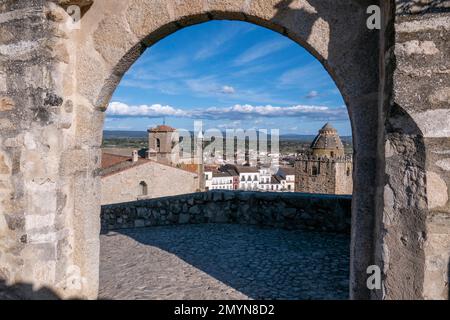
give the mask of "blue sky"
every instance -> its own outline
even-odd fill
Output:
[[[115,92],[107,111],[105,130],[130,130],[143,131],[162,122],[164,117],[167,124],[177,128],[192,130],[194,120],[203,120],[204,128],[280,129],[281,134],[314,134],[325,122],[330,121],[339,131],[340,135],[351,135],[351,130],[347,112],[342,97],[332,79],[319,62],[303,48],[284,36],[264,28],[244,22],[234,21],[212,21],[183,29],[165,38],[147,50],[126,73]]]

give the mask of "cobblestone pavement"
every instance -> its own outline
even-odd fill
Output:
[[[204,224],[148,228],[144,229],[122,230],[101,236],[100,299],[348,299],[349,257],[349,237],[345,235],[296,230],[292,231],[237,225]]]

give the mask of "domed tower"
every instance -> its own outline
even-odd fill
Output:
[[[344,147],[336,129],[329,123],[326,123],[319,131],[319,133],[314,140],[311,145],[312,153],[313,156],[321,157],[326,156],[329,158],[333,158],[343,156],[345,155]]]
[[[179,163],[179,133],[173,128],[169,126],[165,125],[159,125],[154,128],[148,129],[149,137],[149,143],[148,158],[160,162],[175,165]]]

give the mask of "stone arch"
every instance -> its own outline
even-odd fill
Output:
[[[0,256],[0,277],[16,282],[26,282],[54,288],[60,296],[96,297],[98,283],[99,229],[99,185],[98,173],[104,109],[113,90],[125,71],[148,46],[182,27],[214,19],[234,19],[252,22],[279,32],[306,48],[321,61],[339,87],[348,108],[352,125],[354,144],[354,185],[351,258],[351,297],[356,298],[378,298],[423,297],[424,282],[443,276],[439,266],[445,256],[434,249],[440,235],[448,231],[437,234],[435,242],[428,243],[422,236],[405,246],[396,236],[401,230],[411,237],[423,230],[423,218],[430,209],[415,198],[422,209],[417,211],[408,204],[397,206],[415,184],[420,190],[416,195],[423,195],[423,189],[436,190],[428,180],[439,186],[450,186],[446,155],[437,152],[449,147],[448,128],[436,134],[426,120],[442,121],[448,113],[443,86],[426,105],[423,100],[411,102],[407,93],[392,87],[402,83],[402,75],[393,73],[399,65],[412,74],[417,71],[417,60],[410,58],[419,55],[425,66],[439,53],[440,62],[448,67],[448,52],[436,36],[448,29],[448,16],[443,14],[438,18],[432,15],[425,19],[405,17],[394,31],[395,1],[362,0],[47,0],[30,3],[23,1],[6,0],[0,10],[7,13],[1,23],[4,33],[0,62],[0,179],[0,240],[5,253]],[[366,289],[366,267],[375,263],[382,267],[389,291],[373,294]],[[383,7],[383,27],[382,31],[366,29],[366,7],[377,3]],[[389,139],[402,151],[407,141],[416,146],[419,154],[414,154],[407,150],[402,156],[402,167],[399,171],[386,148]],[[84,5],[79,30],[68,23],[67,4]],[[450,212],[448,198],[433,199],[425,190],[426,198],[437,215]],[[425,173],[427,187],[416,183],[402,185],[398,172],[417,172],[419,178]],[[411,266],[408,261],[396,269],[388,265],[393,253],[407,257],[416,254],[419,267]],[[386,222],[389,216],[417,214],[417,225],[399,221],[400,229],[390,227]],[[398,42],[420,38],[428,40],[434,37],[436,47],[397,46]],[[423,269],[427,262],[438,271],[424,275]],[[444,75],[432,70],[443,85],[450,86]],[[411,140],[406,128],[421,128]],[[392,133],[389,122],[398,124],[403,130]],[[416,248],[424,242],[426,254],[414,252]],[[409,34],[412,25],[424,35]],[[386,174],[392,176],[390,188],[386,188]],[[405,287],[412,274],[415,285]],[[397,3],[416,3],[411,0],[402,0]],[[406,81],[418,81],[406,74]],[[413,165],[407,161],[409,156],[414,157]],[[428,23],[426,19],[436,19],[436,23]],[[395,65],[393,55],[400,55]],[[403,109],[406,116],[396,116]],[[442,245],[440,251],[447,250],[448,246]],[[428,296],[439,296],[431,291]]]
[[[100,145],[103,113],[115,88],[125,72],[147,47],[181,28],[215,19],[227,19],[247,21],[276,31],[304,47],[320,61],[336,83],[346,103],[351,120],[355,150],[355,191],[353,215],[354,222],[352,254],[352,292],[355,297],[367,296],[365,285],[365,266],[372,264],[372,232],[375,206],[374,201],[376,177],[377,122],[372,120],[378,118],[378,33],[366,28],[366,7],[378,1],[363,1],[351,0],[338,2],[330,0],[256,0],[210,1],[196,0],[187,2],[174,0],[170,1],[147,1],[143,0],[121,1],[101,1],[97,0],[83,18],[82,25],[83,32],[77,33],[76,75],[76,98],[83,105],[79,110],[91,119],[96,119],[87,130],[94,130],[89,134],[99,140],[90,141],[93,147]]]

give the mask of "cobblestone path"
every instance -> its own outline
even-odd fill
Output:
[[[147,228],[112,232],[101,236],[100,299],[348,299],[349,257],[349,236],[308,231],[292,231],[237,225],[205,224]]]

